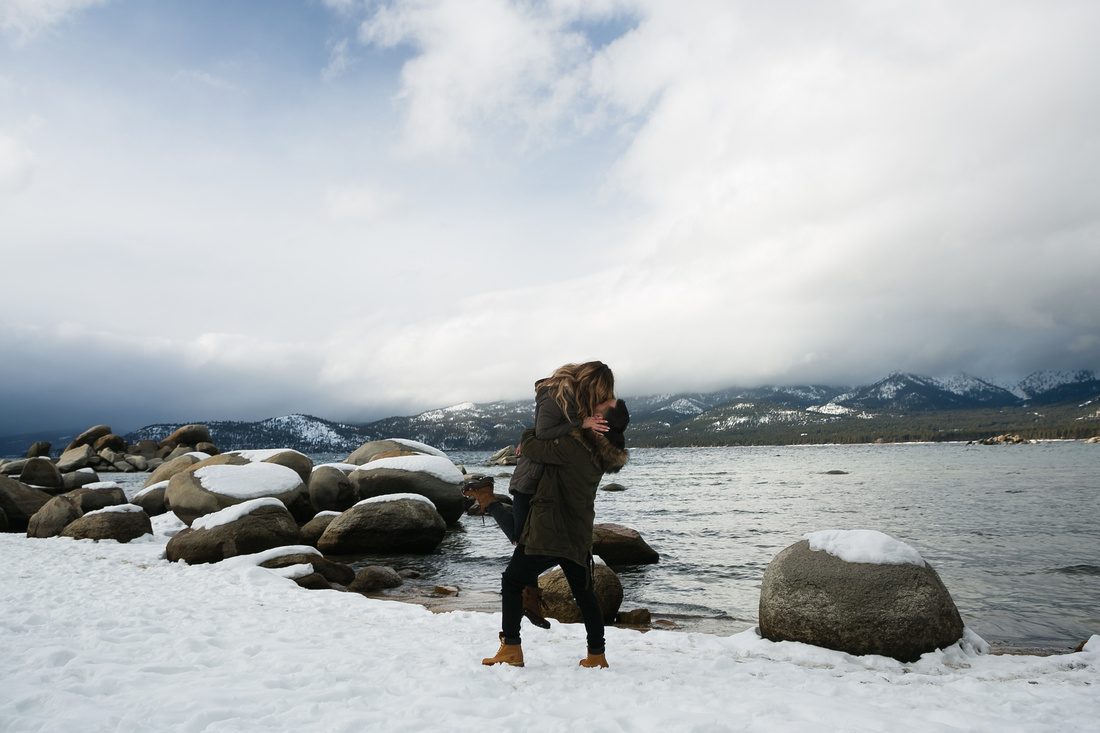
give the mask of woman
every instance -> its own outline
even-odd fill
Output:
[[[602,612],[592,586],[592,563],[591,546],[595,495],[603,473],[619,471],[628,460],[623,433],[630,419],[624,402],[612,398],[597,403],[591,384],[578,382],[576,394],[578,410],[587,409],[604,417],[608,431],[605,435],[590,429],[575,428],[565,438],[549,441],[539,440],[531,429],[524,433],[520,452],[546,467],[531,503],[527,522],[511,560],[502,577],[502,630],[499,635],[501,646],[496,656],[482,660],[487,665],[504,663],[523,667],[520,633],[523,588],[542,572],[556,565],[561,566],[582,614],[587,634],[588,654],[579,664],[585,667],[607,667],[604,645]]]

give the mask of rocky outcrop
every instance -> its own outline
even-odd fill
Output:
[[[43,538],[58,536],[71,523],[84,514],[73,498],[66,496],[55,496],[30,518],[27,531],[27,537]]]
[[[346,587],[349,591],[367,594],[401,586],[404,582],[401,576],[391,567],[371,565],[363,568],[356,574],[354,580]]]
[[[767,567],[763,577],[759,606],[759,626],[761,635],[772,641],[796,641],[858,655],[875,654],[892,657],[903,662],[916,661],[922,654],[954,644],[963,634],[963,623],[954,602],[936,572],[928,564],[849,562],[824,550],[812,550],[808,540],[802,540],[780,552]]]
[[[23,532],[27,530],[30,519],[36,513],[52,498],[50,494],[17,481],[6,476],[0,476],[0,508],[3,512],[7,521],[7,527],[5,531],[14,532]]]
[[[562,623],[582,623],[581,611],[574,600],[563,571],[558,567],[539,577],[538,582],[546,608],[544,616],[555,619]],[[593,585],[596,595],[599,600],[604,621],[608,624],[613,624],[623,600],[623,587],[616,574],[609,568],[601,564],[596,564],[594,568]]]
[[[1018,435],[1008,434],[1004,434],[979,440],[979,444],[986,445],[1006,445],[1023,444],[1033,442]]]
[[[319,550],[326,555],[346,555],[360,553],[430,553],[441,543],[446,533],[446,524],[432,504],[420,497],[395,495],[365,501],[340,514],[328,526],[316,544]]]
[[[192,469],[172,476],[165,491],[165,500],[177,517],[190,526],[198,518],[248,500],[266,497],[278,498],[289,509],[306,490],[297,473],[287,467],[270,463],[247,463],[240,465],[227,464],[197,465]]]
[[[391,494],[418,494],[429,499],[447,524],[456,523],[466,509],[466,499],[461,492],[463,478],[461,472],[445,457],[418,455],[376,459],[352,472],[348,478],[360,498],[365,499]]]
[[[171,562],[182,560],[189,564],[211,563],[239,555],[253,554],[276,547],[300,544],[297,524],[282,502],[268,497],[241,502],[204,517],[187,529],[182,530],[170,539],[166,548],[167,559]]]
[[[137,506],[129,504],[110,507],[87,513],[66,526],[59,536],[76,539],[113,540],[124,543],[153,532],[149,516]]]
[[[649,546],[636,530],[617,524],[604,523],[593,525],[593,541],[592,552],[606,563],[613,566],[651,564],[659,562],[659,554]]]

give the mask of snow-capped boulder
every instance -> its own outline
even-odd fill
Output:
[[[443,456],[417,454],[419,455],[377,458],[363,465],[348,476],[359,497],[364,499],[391,494],[418,494],[431,500],[446,523],[450,524],[458,521],[466,506],[466,499],[461,492],[463,475],[449,459]]]
[[[363,568],[356,574],[353,580],[347,587],[349,591],[367,594],[401,586],[404,582],[402,578],[392,567],[372,565]]]
[[[575,601],[563,571],[558,567],[538,577],[538,584],[542,591],[542,599],[546,606],[543,616],[553,618],[562,623],[579,623],[583,620],[579,607]],[[614,622],[623,600],[623,586],[614,571],[602,564],[596,564],[594,568],[593,587],[599,601],[604,621],[609,624]]]
[[[302,544],[317,547],[320,538],[331,523],[340,513],[335,511],[324,511],[318,513],[314,518],[301,527],[300,531]]]
[[[289,567],[294,565],[305,564],[311,565],[316,573],[322,576],[327,582],[346,586],[356,578],[356,572],[348,565],[330,560],[319,553],[315,554],[300,552],[290,552],[286,554],[281,554],[260,563],[260,566],[273,569]]]
[[[151,516],[158,516],[167,513],[170,509],[165,499],[165,494],[169,481],[166,480],[142,489],[131,500],[131,502],[143,508],[144,511]]]
[[[346,555],[360,553],[430,553],[441,543],[446,533],[446,523],[429,500],[419,495],[399,494],[364,500],[332,520],[318,541],[317,546],[324,554]]]
[[[209,464],[204,461],[202,465],[197,464],[194,468],[172,476],[165,491],[165,500],[177,517],[190,526],[197,518],[252,499],[267,497],[275,498],[289,508],[304,494],[305,487],[297,473],[288,467],[271,463]],[[223,458],[217,455],[211,461]]]
[[[308,488],[311,505],[315,511],[343,511],[354,505],[359,498],[357,493],[344,471],[332,466],[319,466],[313,470],[309,480]]]
[[[250,450],[234,451],[224,455],[238,456],[250,462],[265,462],[288,467],[295,471],[306,485],[310,482],[313,465],[312,459],[297,450],[283,448],[283,449]]]
[[[378,458],[383,458],[414,455],[431,455],[439,457],[446,457],[443,452],[431,446],[415,441],[395,438],[364,443],[349,456],[347,463],[357,465],[362,465]]]
[[[230,557],[252,554],[273,548],[300,543],[297,523],[281,501],[273,497],[262,497],[237,502],[218,511],[196,518],[188,529],[182,530],[170,539],[166,547],[167,559],[171,562],[182,560],[189,564],[217,562]],[[292,473],[286,467],[277,467]]]
[[[22,532],[27,529],[30,518],[42,508],[52,497],[47,493],[5,476],[0,476],[0,508],[6,516],[8,525],[5,531]]]
[[[150,475],[143,484],[143,489],[169,479],[176,474],[185,471],[202,460],[199,456],[189,453],[171,460],[166,461],[153,470]]]
[[[77,471],[63,474],[63,488],[67,490],[71,490],[85,486],[89,484],[100,482],[100,478],[96,472],[90,468],[85,468]]]
[[[659,554],[649,546],[637,531],[631,528],[616,524],[605,523],[593,525],[593,541],[592,552],[609,565],[626,565],[651,564],[659,562]]]
[[[19,482],[48,490],[60,490],[64,488],[64,480],[54,463],[47,458],[38,457],[27,459],[21,470],[19,476]]]
[[[112,506],[86,513],[66,526],[59,536],[76,539],[113,540],[124,543],[153,532],[150,518],[141,508],[131,504]]]
[[[31,517],[28,523],[27,536],[37,538],[53,537],[58,535],[72,522],[81,517],[83,513],[72,497],[62,495],[54,497],[49,501]]]
[[[98,483],[88,484],[80,488],[68,492],[63,495],[72,498],[81,511],[85,514],[111,506],[116,506],[128,503],[124,492],[115,482],[100,482]]]
[[[764,572],[759,605],[759,633],[771,641],[797,641],[858,655],[879,654],[907,662],[916,661],[922,654],[952,645],[963,636],[963,623],[952,598],[936,572],[913,548],[881,533],[868,530],[815,532],[777,554]]]

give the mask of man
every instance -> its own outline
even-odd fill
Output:
[[[599,409],[607,424],[607,433],[575,428],[565,437],[549,441],[538,440],[531,429],[522,434],[521,453],[546,467],[530,506],[528,518],[518,546],[502,578],[502,617],[501,646],[496,656],[482,660],[485,665],[505,663],[523,667],[520,633],[523,588],[542,572],[556,565],[561,566],[582,614],[586,630],[588,654],[579,664],[585,667],[606,667],[602,612],[593,589],[593,563],[591,550],[595,497],[602,474],[619,472],[629,459],[623,434],[629,422],[629,414],[622,399],[602,404]]]

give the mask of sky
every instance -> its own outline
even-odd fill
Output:
[[[258,419],[297,411],[354,423],[465,402],[529,397],[533,381],[565,363],[599,359],[613,367],[620,395],[774,384],[868,384],[896,370],[937,377],[964,372],[1009,385],[1040,369],[1100,368],[1100,5],[1090,2],[775,2],[619,0],[426,0],[370,2],[359,0],[0,0],[0,435],[108,423],[119,433],[160,421]]]

